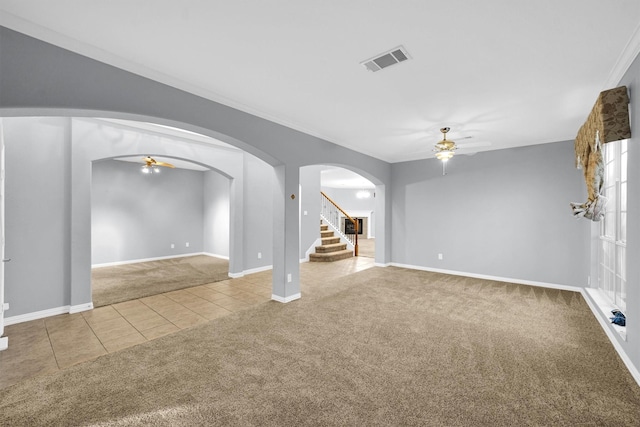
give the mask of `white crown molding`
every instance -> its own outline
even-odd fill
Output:
[[[618,86],[625,74],[636,58],[640,53],[640,25],[638,25],[614,65],[604,85],[603,90],[609,89]]]

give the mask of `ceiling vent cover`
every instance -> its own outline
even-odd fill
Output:
[[[411,58],[407,51],[403,46],[400,46],[395,48],[360,63],[363,66],[370,71],[375,72],[388,67],[407,60]]]

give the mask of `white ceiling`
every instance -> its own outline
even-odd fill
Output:
[[[0,0],[0,24],[83,54],[391,162],[432,157],[432,146],[441,138],[440,127],[451,126],[450,139],[458,141],[463,153],[574,139],[600,91],[614,86],[640,48],[640,0],[556,0],[414,1],[350,0],[301,1],[297,0],[245,1],[159,0],[154,1],[96,0]],[[413,59],[375,73],[366,71],[359,62],[402,44]]]

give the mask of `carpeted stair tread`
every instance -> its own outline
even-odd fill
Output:
[[[330,262],[340,260],[351,257],[353,257],[353,251],[346,249],[338,251],[325,253],[313,253],[309,255],[310,261],[315,262]]]
[[[317,253],[328,253],[340,251],[346,249],[346,243],[332,243],[334,244],[329,244],[318,246],[315,247],[316,254]]]
[[[337,243],[341,242],[340,241],[340,237],[328,237],[324,238],[321,238],[322,245],[327,245]]]

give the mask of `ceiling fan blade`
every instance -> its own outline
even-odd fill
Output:
[[[161,166],[171,168],[175,168],[175,166],[169,163],[165,162],[163,162],[155,161],[154,165]]]
[[[492,145],[490,142],[469,142],[471,143],[467,143],[457,144],[458,149],[468,149],[475,148],[488,147]]]

